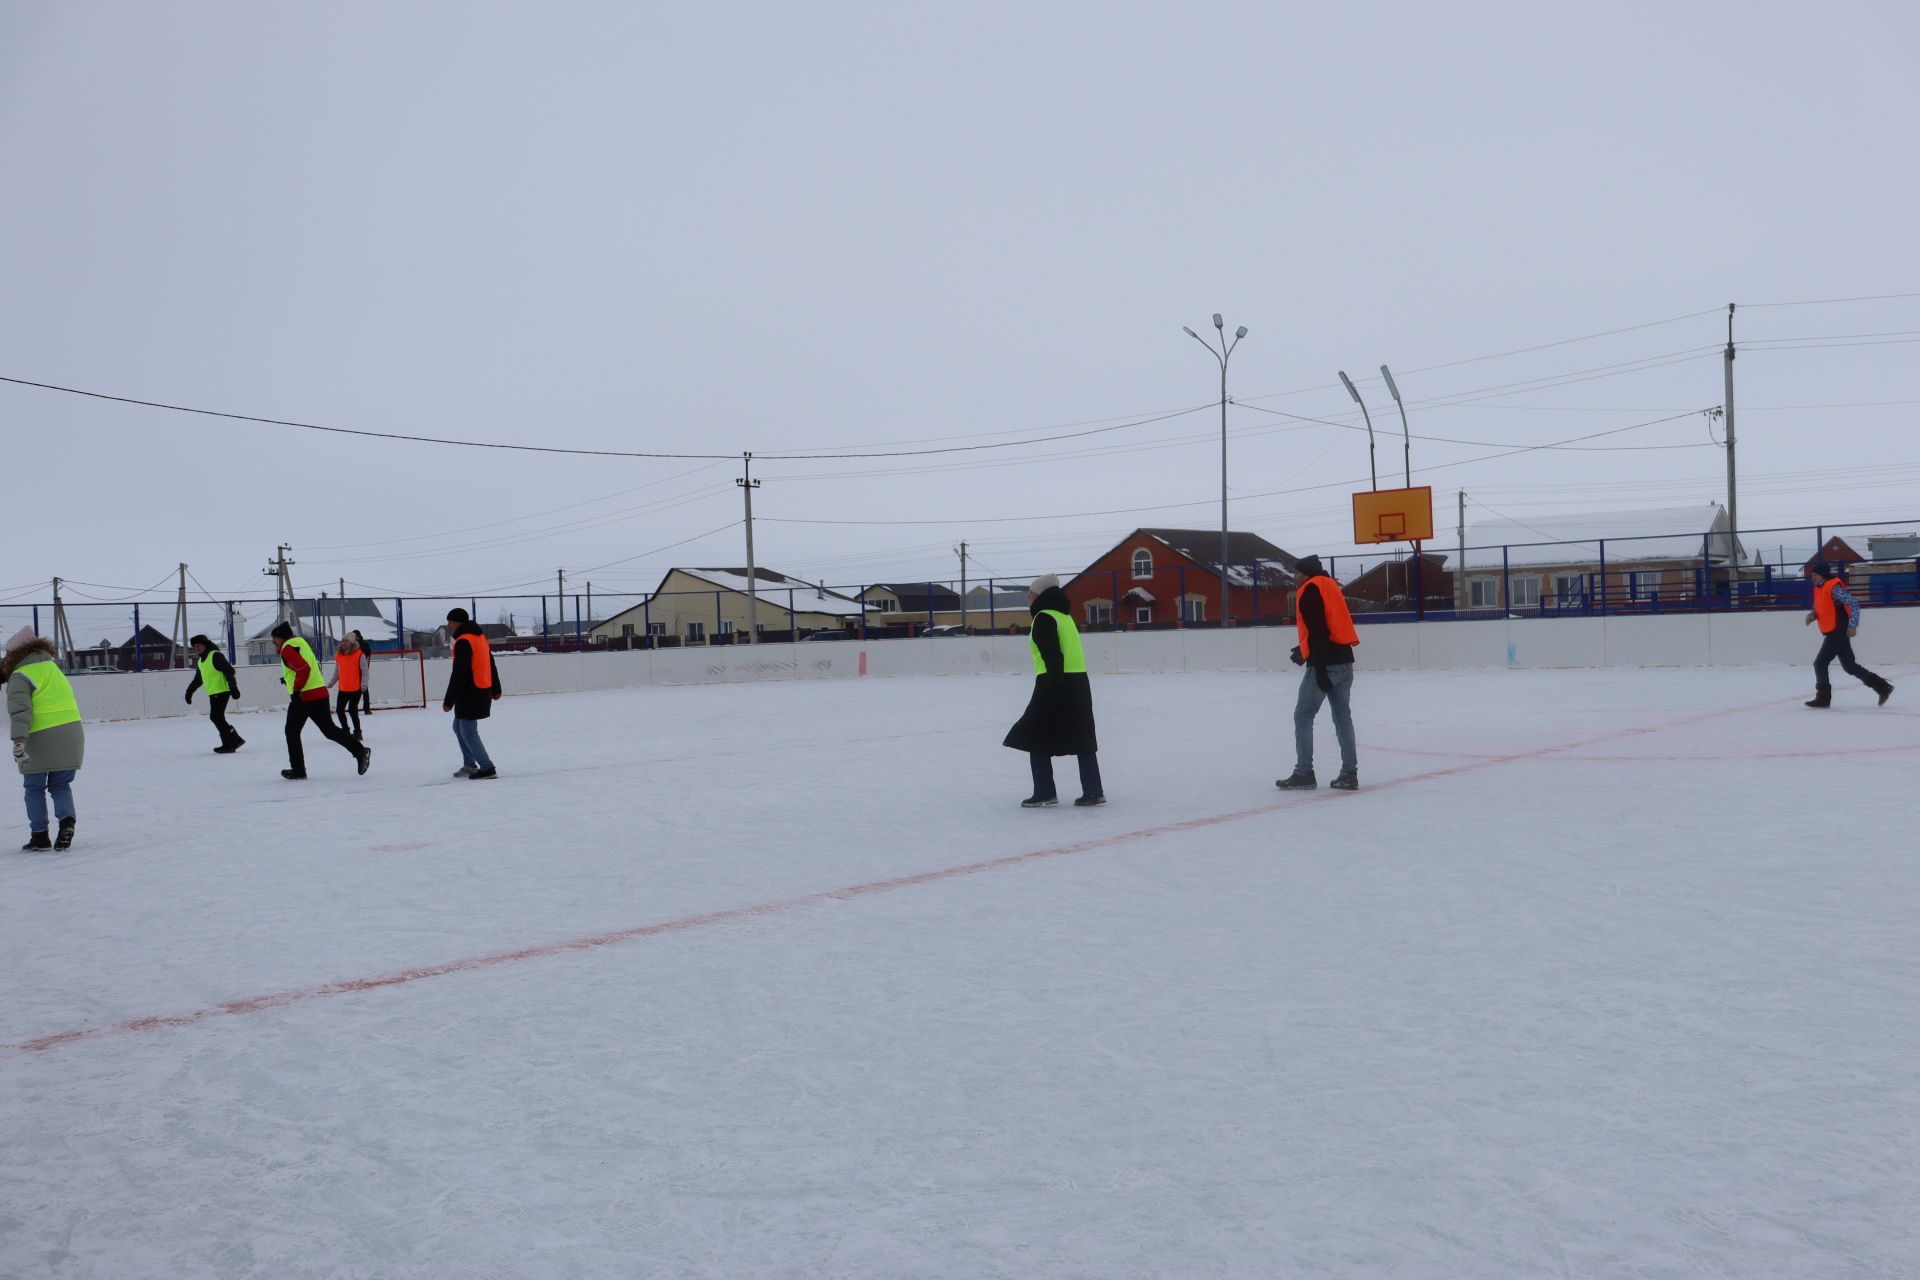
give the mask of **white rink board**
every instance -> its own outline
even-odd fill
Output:
[[[79,780],[80,845],[67,857],[0,855],[0,1276],[265,1280],[696,1277],[1401,1277],[1835,1280],[1916,1274],[1920,1156],[1911,1129],[1920,1083],[1920,866],[1909,834],[1920,708],[1844,684],[1833,712],[1805,711],[1801,672],[1751,669],[1361,672],[1355,689],[1363,790],[1283,797],[1294,672],[1095,677],[1109,807],[1022,812],[1025,761],[996,745],[1027,697],[1026,674],[661,687],[506,700],[483,729],[502,779],[454,783],[455,743],[438,710],[370,717],[371,774],[309,733],[310,783],[280,782],[277,725],[225,758],[204,722],[160,720],[96,726]],[[611,658],[566,667],[600,681],[623,678]],[[1886,673],[1920,693],[1912,662]]]
[[[1810,663],[1819,639],[1797,613],[1764,613],[1377,624],[1361,626],[1360,666],[1372,670],[1439,670],[1491,668],[1730,666]],[[650,686],[857,678],[864,653],[869,676],[1016,674],[1032,670],[1025,638],[998,636],[899,639],[577,654],[498,654],[506,695]],[[1103,674],[1286,670],[1295,633],[1285,627],[1227,631],[1178,631],[1089,634],[1085,638],[1090,668]],[[89,721],[192,715],[181,697],[192,673],[176,672],[85,676],[75,683]],[[1868,666],[1920,659],[1920,609],[1866,610],[1856,652]],[[241,667],[243,699],[234,712],[282,711],[285,699],[272,666]],[[449,659],[426,661],[427,702],[435,705],[446,683]]]

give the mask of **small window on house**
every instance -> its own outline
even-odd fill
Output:
[[[1577,602],[1584,594],[1584,575],[1572,574],[1555,575],[1555,595],[1558,602],[1562,603]]]
[[[705,622],[695,621],[689,621],[686,625],[685,635],[688,643],[704,642],[706,635]]]
[[[634,624],[622,624],[622,634],[623,638],[632,638],[636,633],[636,629]]]
[[[1087,605],[1087,620],[1089,626],[1104,626],[1111,625],[1112,615],[1112,606],[1106,602],[1092,602]]]
[[[729,636],[735,633],[735,623],[731,620],[721,620],[719,623],[719,634]]]
[[[647,634],[651,636],[663,636],[667,634],[667,625],[664,622],[660,623],[647,623],[646,628]]]
[[[1182,601],[1182,619],[1188,623],[1205,621],[1205,600],[1201,598],[1188,597]]]
[[[1515,576],[1510,579],[1511,606],[1534,606],[1540,603],[1541,579],[1535,576]]]
[[[1152,621],[1152,611],[1150,606],[1138,606],[1135,610],[1135,620],[1137,624],[1150,624]]]
[[[1499,607],[1499,583],[1497,579],[1489,578],[1474,578],[1469,581],[1469,606],[1475,608],[1488,608]]]
[[[1644,572],[1635,575],[1634,597],[1638,599],[1651,599],[1660,591],[1662,574],[1655,572]]]
[[[1152,578],[1154,571],[1153,559],[1150,551],[1143,548],[1134,553],[1132,559],[1132,576],[1137,579],[1142,578]]]

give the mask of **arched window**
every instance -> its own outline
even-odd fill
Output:
[[[1151,552],[1143,548],[1135,551],[1132,558],[1132,576],[1137,579],[1142,578],[1152,578],[1154,570]]]

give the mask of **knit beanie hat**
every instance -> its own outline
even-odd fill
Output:
[[[288,623],[283,621],[274,627],[270,633],[273,638],[281,640],[287,640],[292,638],[294,634],[294,628]]]
[[[1297,560],[1297,574],[1303,578],[1321,576],[1326,571],[1318,555],[1309,555]]]
[[[11,636],[6,643],[6,652],[10,654],[25,647],[33,642],[38,638],[30,625],[24,626]]]
[[[1048,572],[1036,578],[1031,584],[1029,590],[1030,594],[1037,597],[1052,589],[1058,588],[1060,584],[1057,575]]]

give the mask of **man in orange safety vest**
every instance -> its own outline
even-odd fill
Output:
[[[1317,785],[1313,764],[1313,723],[1323,702],[1332,703],[1332,718],[1341,754],[1341,770],[1330,784],[1331,789],[1357,790],[1357,757],[1349,702],[1354,670],[1353,648],[1360,642],[1344,596],[1317,556],[1308,556],[1297,562],[1295,612],[1299,642],[1290,655],[1295,664],[1305,667],[1294,712],[1296,763],[1293,774],[1275,783],[1282,790],[1313,790]]]

